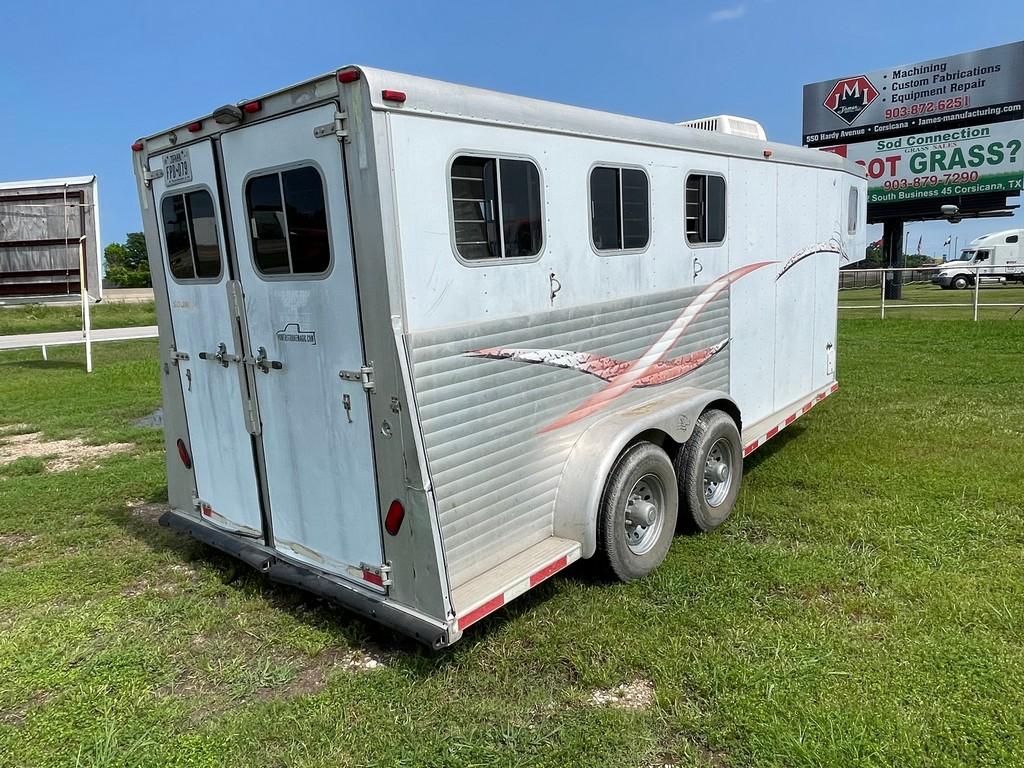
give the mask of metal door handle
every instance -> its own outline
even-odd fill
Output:
[[[240,356],[228,353],[225,342],[219,342],[216,352],[199,352],[199,359],[215,361],[226,368],[233,362],[238,362],[242,360]]]
[[[265,373],[269,373],[271,369],[276,370],[280,370],[284,367],[282,362],[273,360],[269,360],[266,348],[262,346],[257,349],[257,355],[254,362],[255,366]]]

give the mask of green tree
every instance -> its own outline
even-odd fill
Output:
[[[147,287],[152,286],[145,237],[141,232],[128,233],[125,243],[110,243],[104,250],[107,279],[116,286],[124,288]]]

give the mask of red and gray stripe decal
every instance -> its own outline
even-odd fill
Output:
[[[457,619],[457,629],[462,631],[486,616],[500,608],[565,568],[580,558],[581,550],[578,546],[570,551],[527,576],[509,588],[462,614]]]
[[[833,383],[830,387],[820,392],[795,411],[787,415],[783,420],[756,439],[746,444],[743,450],[744,457],[748,456],[786,427],[792,424],[795,420],[809,411],[817,404],[839,389],[838,383]]]

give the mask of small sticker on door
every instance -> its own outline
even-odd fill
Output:
[[[303,330],[298,323],[289,323],[282,329],[276,332],[276,336],[279,342],[301,343],[316,344],[316,332],[313,330]]]

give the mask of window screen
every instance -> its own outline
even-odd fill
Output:
[[[530,257],[540,252],[543,239],[539,170],[531,161],[489,157],[459,156],[453,163],[451,171],[451,192],[455,243],[459,255],[466,260]]]
[[[331,256],[323,182],[319,172],[310,166],[252,177],[246,185],[246,197],[251,228],[253,257],[257,270],[266,275],[309,274],[323,273],[329,268]]]
[[[642,249],[648,244],[650,237],[649,181],[645,173],[637,169],[608,167],[595,167],[590,174],[590,194],[593,244],[598,251],[615,250]]]
[[[191,192],[164,197],[161,205],[167,254],[171,275],[180,280],[203,279],[217,279],[221,273],[221,258],[218,240],[215,209],[210,193],[204,189]]]
[[[857,229],[857,225],[859,209],[859,194],[857,188],[851,187],[849,192],[848,213],[848,233],[851,234],[855,233]]]
[[[685,195],[685,224],[687,241],[691,244],[716,244],[724,241],[726,221],[726,190],[724,177],[707,174],[691,174],[686,178]]]

